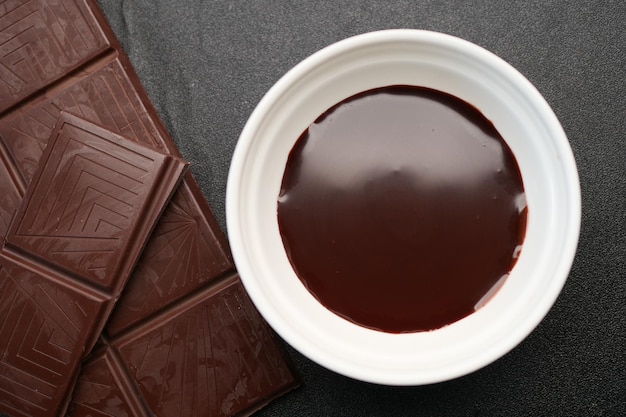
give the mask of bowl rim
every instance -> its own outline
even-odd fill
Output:
[[[306,356],[329,369],[347,376],[369,382],[391,385],[415,385],[433,383],[451,379],[467,374],[485,366],[509,352],[534,330],[552,307],[563,287],[571,269],[577,249],[581,218],[580,184],[574,156],[564,131],[552,109],[539,92],[522,74],[498,56],[475,44],[457,37],[443,33],[416,29],[388,29],[356,35],[334,43],[310,55],[286,73],[267,91],[250,116],[241,133],[233,155],[228,176],[226,195],[226,210],[227,230],[234,260],[245,288],[259,312],[284,340]],[[265,114],[290,87],[309,72],[331,59],[348,51],[378,43],[407,42],[426,43],[464,50],[468,54],[494,67],[495,71],[502,73],[526,93],[529,100],[538,108],[551,130],[564,168],[567,172],[566,178],[569,189],[567,236],[566,243],[560,252],[562,256],[558,263],[556,276],[542,300],[541,308],[536,308],[529,316],[524,327],[513,332],[497,346],[487,350],[472,362],[445,371],[437,375],[382,375],[346,365],[311,346],[306,339],[294,332],[283,320],[280,314],[263,296],[255,280],[255,273],[246,255],[245,247],[246,233],[240,226],[239,216],[240,188],[242,177],[257,128],[263,123]]]

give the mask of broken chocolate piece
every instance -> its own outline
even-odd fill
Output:
[[[62,114],[53,132],[41,162],[10,228],[0,256],[0,307],[8,319],[0,329],[0,338],[3,342],[0,359],[0,410],[16,416],[54,416],[64,413],[82,360],[94,345],[156,222],[188,166],[177,157],[166,155],[128,140],[69,114]]]
[[[121,137],[71,115],[63,114],[52,136],[53,143],[48,146],[37,176],[31,184],[18,214],[15,226],[8,232],[7,241],[12,248],[18,248],[56,266],[104,287],[107,291],[118,292],[133,268],[146,240],[186,169],[186,165],[178,158],[162,154]]]
[[[265,323],[256,312],[237,276],[232,273],[215,281],[212,286],[205,286],[191,297],[182,299],[165,310],[111,340],[106,341],[87,364],[80,376],[69,416],[180,416],[241,416],[251,414],[279,394],[293,388],[291,369],[284,366],[281,356],[283,353],[273,341]]]
[[[0,413],[6,413],[13,417],[57,416],[62,414],[67,405],[81,359],[88,350],[89,339],[93,339],[94,326],[105,314],[107,295],[70,277],[60,274],[14,251],[1,251],[0,256],[0,313],[3,318],[0,333]]]

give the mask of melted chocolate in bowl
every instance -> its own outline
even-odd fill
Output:
[[[284,246],[295,272],[311,293],[331,311],[357,324],[382,331],[395,333],[433,330],[455,322],[480,308],[503,283],[516,261],[524,238],[527,212],[523,185],[518,165],[511,151],[493,125],[473,106],[449,94],[421,87],[391,86],[367,91],[346,99],[323,114],[301,135],[289,155],[278,200],[278,222]]]

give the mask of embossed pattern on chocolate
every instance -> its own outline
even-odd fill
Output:
[[[217,232],[212,215],[191,175],[188,174],[164,213],[138,263],[125,292],[108,323],[98,349],[85,365],[78,382],[68,417],[116,415],[157,416],[246,416],[257,410],[277,396],[294,388],[297,384],[289,362],[285,361],[283,349],[275,341],[272,333],[250,301],[233,267],[223,236]]]
[[[106,301],[103,295],[59,277],[13,253],[3,252],[0,256],[0,314],[3,318],[0,327],[0,411],[14,416],[56,416],[63,408],[68,399],[66,392],[73,384],[80,358],[86,354],[84,348],[94,336],[92,327],[96,318],[103,315]]]
[[[52,134],[38,170],[29,187],[6,237],[6,242],[0,254],[0,267],[4,278],[0,306],[7,309],[5,317],[12,317],[0,329],[0,339],[4,341],[0,362],[0,408],[15,415],[36,416],[64,414],[82,360],[90,351],[102,329],[156,222],[188,166],[177,157],[166,155],[123,138],[72,115],[62,114]]]
[[[257,409],[259,401],[267,397],[268,387],[281,386],[289,376],[289,371],[277,360],[281,353],[273,343],[262,320],[254,319],[256,313],[236,275],[230,275],[215,283],[209,291],[203,291],[178,306],[173,314],[156,315],[149,321],[109,343],[119,351],[120,358],[147,404],[146,415],[169,416],[182,415],[191,417],[245,415],[250,408]],[[90,374],[84,373],[78,386],[84,385]],[[255,359],[241,361],[242,357]]]
[[[81,327],[80,337],[59,343],[61,336],[54,326],[45,327],[40,337],[64,347],[72,343],[83,358],[99,337],[97,348],[84,360],[74,394],[75,379],[69,378],[52,390],[14,379],[22,377],[24,361],[5,369],[14,382],[9,385],[22,395],[19,401],[0,395],[0,414],[38,416],[60,415],[83,416],[178,416],[192,406],[203,415],[248,415],[283,393],[298,385],[291,365],[279,342],[250,302],[235,272],[226,241],[193,176],[187,172],[147,243],[104,331],[100,332],[111,309],[107,296],[111,287],[119,289],[114,277],[96,266],[111,252],[80,254],[83,246],[70,238],[69,245],[82,248],[74,253],[39,244],[36,269],[31,268],[17,249],[4,250],[3,277],[25,270],[20,276],[32,275],[31,282],[57,283],[71,292],[79,290],[73,277],[77,271],[86,271],[93,288],[80,287],[85,300],[78,301],[79,310],[103,320],[95,325]],[[0,46],[16,35],[10,22],[19,22],[19,12],[29,9],[41,17],[52,10],[60,16],[65,8],[70,20],[57,24],[51,21],[56,39],[73,38],[77,27],[92,48],[72,63],[59,56],[54,48],[45,51],[64,65],[51,66],[49,77],[27,85],[19,93],[4,95],[6,68],[15,69],[10,57],[0,63],[0,171],[5,198],[0,199],[0,225],[4,236],[38,168],[58,119],[64,111],[132,141],[169,155],[180,156],[145,93],[131,65],[95,2],[91,0],[64,0],[59,2],[31,1],[12,1],[0,3]],[[189,320],[196,320],[197,328],[211,335],[213,349],[196,350],[196,356],[184,353],[194,349],[192,338],[185,338],[185,350],[175,336],[166,343],[144,345],[146,356],[155,357],[172,343],[170,366],[159,369],[165,373],[159,381],[144,378],[146,370],[138,374],[128,353],[141,343],[144,332],[154,335],[165,334],[173,328],[178,335]],[[2,279],[0,309],[13,317],[38,311],[34,306],[22,307],[30,295],[19,296],[15,281]],[[62,213],[58,221],[62,229],[79,232],[113,230],[123,206],[108,212],[105,222],[73,221]],[[53,296],[63,298],[63,291],[45,290]],[[117,205],[105,192],[98,198]],[[83,304],[94,301],[97,313]],[[32,56],[25,54],[26,65],[33,64]],[[96,192],[83,186],[84,196]],[[64,411],[71,394],[72,398],[68,414]],[[172,375],[172,367],[187,366]],[[155,399],[164,400],[167,404],[151,403]],[[63,328],[69,325],[61,320],[57,324]],[[81,15],[74,18],[74,10],[81,10]],[[36,225],[47,225],[37,217]],[[39,195],[44,203],[52,203]],[[178,409],[171,404],[183,404]]]
[[[20,99],[34,93],[49,83],[58,79],[108,48],[110,44],[94,20],[86,1],[70,1],[52,2],[44,0],[31,0],[27,1],[8,1],[0,3],[0,112],[10,107]]]
[[[166,208],[149,241],[125,290],[124,296],[120,299],[107,325],[108,336],[114,336],[179,298],[217,279],[224,274],[232,270],[233,266],[229,256],[215,232],[212,216],[207,207],[200,203],[202,199],[189,174],[179,188]]]
[[[107,57],[102,66],[88,66],[47,93],[46,97],[25,108],[21,108],[7,115],[0,125],[0,132],[12,157],[16,163],[26,184],[30,181],[52,130],[61,111],[65,111],[79,116],[127,138],[161,150],[167,149],[155,124],[144,104],[136,95],[131,93],[134,87],[123,67],[122,57]]]
[[[60,119],[51,137],[55,142],[48,147],[36,183],[31,184],[14,228],[9,232],[7,239],[11,246],[32,254],[70,272],[91,280],[113,291],[119,280],[129,275],[143,246],[136,243],[146,240],[149,232],[158,218],[187,166],[177,158],[161,154],[118,136],[75,117],[65,114]]]

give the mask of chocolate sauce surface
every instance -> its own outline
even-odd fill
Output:
[[[446,93],[421,87],[389,86],[360,93],[341,102],[322,114],[300,137],[289,155],[278,200],[278,222],[286,252],[296,273],[311,293],[331,311],[359,325],[390,333],[425,331],[441,328],[473,313],[502,285],[518,257],[524,237],[527,211],[521,174],[513,154],[491,122],[471,105]]]

